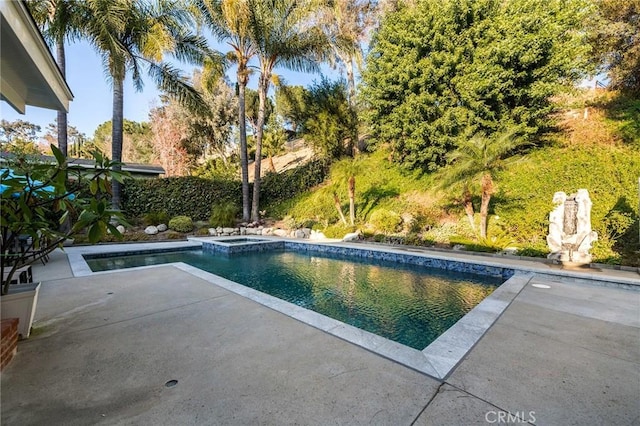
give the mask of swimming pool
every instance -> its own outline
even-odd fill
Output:
[[[93,271],[100,271],[181,262],[356,327],[418,350],[424,349],[496,289],[505,280],[501,277],[460,272],[374,259],[311,251],[287,250],[282,248],[247,252],[231,255],[200,250],[136,254],[92,258],[88,255],[86,261]]]
[[[238,247],[243,251],[256,250],[261,251],[276,250],[325,255],[329,257],[389,261],[396,267],[404,264],[422,267],[437,268],[442,271],[470,272],[476,274],[500,278],[504,282],[434,341],[421,351],[291,303],[182,262],[169,263],[172,267],[247,299],[370,351],[436,378],[445,379],[460,361],[492,325],[516,296],[540,269],[519,266],[516,270],[501,260],[448,252],[370,244],[334,242],[319,242],[264,236],[260,236],[261,242],[255,243],[225,244],[223,240],[237,237],[195,237],[183,241],[99,245],[70,247],[65,250],[74,278],[99,274],[125,274],[126,269],[92,272],[84,256],[110,257],[126,254],[149,254],[182,250],[202,250],[216,252],[218,247]],[[133,269],[154,268],[158,265],[139,266]],[[170,272],[166,279],[174,279]]]

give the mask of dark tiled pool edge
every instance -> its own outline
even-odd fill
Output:
[[[392,252],[362,248],[336,246],[323,244],[300,243],[291,241],[285,241],[285,249],[289,249],[297,251],[302,251],[343,255],[408,264],[440,269],[481,275],[495,277],[500,277],[506,280],[514,275],[515,271],[510,268],[478,264],[453,260],[441,259],[429,257],[425,255],[409,254]]]
[[[217,241],[203,241],[202,246],[204,251],[232,254],[256,251],[262,251],[278,249],[290,250],[300,252],[309,252],[333,255],[346,256],[394,262],[452,271],[476,274],[485,276],[500,277],[505,280],[514,275],[514,269],[497,266],[492,266],[459,261],[434,258],[423,255],[389,252],[362,248],[337,246],[324,244],[302,243],[291,241],[278,240],[280,241],[259,242],[235,245],[222,245]]]
[[[213,241],[202,242],[202,250],[206,252],[217,253],[222,253],[230,255],[251,252],[258,252],[275,250],[284,248],[284,242],[282,241],[256,240],[249,242],[237,244],[225,244],[225,240],[213,240]]]

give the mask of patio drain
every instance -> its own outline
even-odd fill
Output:
[[[532,284],[532,287],[543,289],[550,289],[551,287],[551,286],[544,284],[539,284],[535,283],[537,284]]]
[[[165,383],[165,387],[169,387],[168,388],[176,386],[178,382],[178,380],[170,380]]]

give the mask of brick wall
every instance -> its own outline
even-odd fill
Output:
[[[0,371],[4,370],[5,366],[9,363],[17,351],[18,333],[18,318],[12,318],[10,319],[3,319],[1,322],[1,348]]]

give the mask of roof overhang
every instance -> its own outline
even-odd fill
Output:
[[[24,114],[26,105],[68,112],[69,108],[69,102],[73,99],[73,95],[59,69],[33,19],[22,1],[0,1],[0,89],[1,99],[6,101],[18,112]]]

